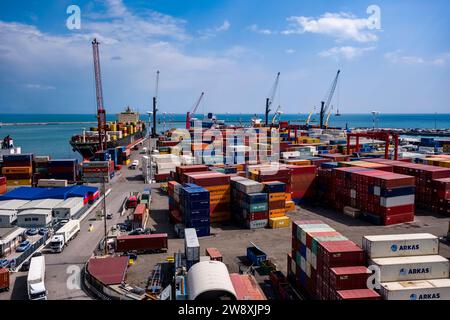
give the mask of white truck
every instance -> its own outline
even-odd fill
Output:
[[[45,260],[44,256],[31,257],[31,261],[28,273],[27,281],[27,285],[28,295],[30,300],[47,300],[47,293],[44,282],[45,280]]]
[[[78,234],[80,230],[80,221],[76,219],[70,220],[55,233],[52,238],[50,242],[50,247],[53,253],[59,253],[63,251],[64,247],[68,244],[68,242]]]

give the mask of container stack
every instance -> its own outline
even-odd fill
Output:
[[[367,236],[363,237],[363,246],[369,261],[369,265],[373,265],[379,268],[379,273],[381,285],[380,292],[385,300],[446,300],[450,299],[449,261],[443,257],[439,255],[439,240],[435,235],[424,233],[419,234],[383,235]]]
[[[370,273],[364,265],[365,259],[363,250],[354,243],[326,224],[319,220],[292,221],[292,251],[288,258],[288,279],[294,279],[296,288],[311,298],[321,300],[380,299],[379,295],[374,291],[367,288],[365,280],[369,277]]]
[[[129,166],[131,162],[131,151],[124,146],[121,146],[116,148],[117,150],[118,164],[121,165]]]
[[[269,220],[269,227],[274,229],[279,228],[289,227],[290,221],[289,217],[286,216],[286,184],[282,182],[276,181],[271,182],[265,182],[264,185],[265,192],[268,194],[268,208],[269,212],[268,216]]]
[[[196,230],[192,228],[186,228],[184,232],[185,234],[185,239],[184,243],[185,251],[186,265],[188,271],[195,263],[196,263],[200,261],[200,247],[197,235]]]
[[[109,182],[114,175],[114,161],[91,161],[87,162],[82,162],[82,180],[88,183],[98,183],[105,179],[105,182]]]
[[[169,181],[168,184],[169,209],[169,217],[170,221],[174,224],[182,223],[182,217],[180,209],[180,194],[181,184],[175,181]]]
[[[441,198],[442,200],[436,198],[436,194],[434,193],[434,189],[439,182],[438,181],[435,185],[434,180],[450,178],[450,168],[404,162],[400,161],[394,161],[382,159],[370,159],[365,161],[387,164],[393,166],[395,174],[396,173],[408,175],[415,177],[415,203],[418,207],[438,212],[442,209],[445,213],[447,206],[447,199]]]
[[[48,178],[48,172],[50,157],[48,156],[35,156],[34,159],[34,166],[33,185],[35,185],[40,179],[44,179]]]
[[[292,197],[293,201],[300,204],[303,203],[309,203],[315,196],[315,187],[317,171],[317,167],[314,165],[300,166],[288,165],[287,167],[290,171],[290,190]]]
[[[7,181],[7,186],[31,186],[32,182],[33,172],[33,168],[34,154],[19,154],[17,155],[3,155],[3,161],[2,174],[6,177]]]
[[[183,222],[186,228],[190,228],[196,231],[196,236],[201,237],[210,235],[210,196],[209,191],[195,184],[184,184],[180,189],[180,209]]]
[[[7,192],[7,182],[6,177],[0,176],[0,195],[1,195]]]
[[[53,179],[59,179],[66,180],[70,182],[73,182],[77,180],[78,172],[78,161],[75,159],[64,159],[60,160],[48,160],[48,178]]]
[[[210,171],[205,172],[193,172],[184,174],[188,182],[202,187],[209,191],[210,201],[210,219],[211,223],[229,221],[231,216],[230,205],[230,176],[218,172]]]
[[[443,214],[450,216],[450,178],[444,178],[442,179],[437,179],[433,180],[433,193],[435,196],[433,199],[433,211],[438,213]]]
[[[176,167],[176,171],[175,180],[176,180],[181,183],[186,183],[188,182],[188,178],[186,175],[187,173],[200,172],[208,171],[208,167],[204,165],[190,165],[186,166],[182,166]]]
[[[375,224],[388,225],[413,221],[415,208],[414,203],[414,177],[360,167],[343,167],[345,168],[325,169],[319,170],[319,191],[320,199],[325,203],[333,206],[338,210],[344,212],[347,207],[360,210],[365,219]]]
[[[114,164],[116,168],[119,164],[119,153],[117,148],[110,148],[108,149],[107,150],[108,155],[109,153],[110,158],[114,163]]]
[[[265,228],[268,224],[268,194],[264,192],[264,184],[242,177],[231,177],[232,185],[232,195],[233,213],[235,220],[250,229],[254,229]]]

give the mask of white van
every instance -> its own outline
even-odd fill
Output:
[[[138,160],[134,160],[130,166],[130,169],[135,170],[137,169],[139,165],[139,161]]]

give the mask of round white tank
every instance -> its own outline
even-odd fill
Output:
[[[233,286],[226,266],[224,263],[217,261],[203,261],[195,264],[188,270],[188,294],[189,300],[219,300],[224,299],[237,300],[236,293]]]

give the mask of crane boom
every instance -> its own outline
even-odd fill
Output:
[[[270,109],[271,104],[272,104],[275,97],[279,82],[280,72],[278,72],[274,83],[268,98],[266,98],[265,118],[265,124],[267,127],[268,123],[268,116],[271,110]]]
[[[92,41],[93,53],[93,57],[95,80],[96,93],[97,111],[98,128],[99,142],[99,150],[102,151],[106,149],[106,113],[103,104],[103,97],[101,75],[100,61],[99,50],[99,43],[96,38]]]
[[[332,106],[329,111],[325,122],[325,127],[328,128],[329,123],[329,119],[330,119],[333,108],[333,106]]]
[[[327,100],[321,102],[320,119],[320,128],[323,128],[325,114],[327,113],[333,96],[335,91],[338,80],[340,74],[340,70],[338,70],[336,75],[329,90],[326,95],[324,100]]]
[[[277,118],[278,117],[280,116],[282,112],[281,109],[281,105],[279,105],[276,110],[272,119],[271,123],[274,124]]]
[[[306,125],[308,126],[311,120],[311,118],[313,114],[316,109],[316,107],[314,107],[309,114],[306,121]]]
[[[191,115],[195,114],[203,98],[205,93],[203,91],[200,96],[194,105],[190,112],[188,111],[186,115],[186,129],[190,130],[190,125]]]

